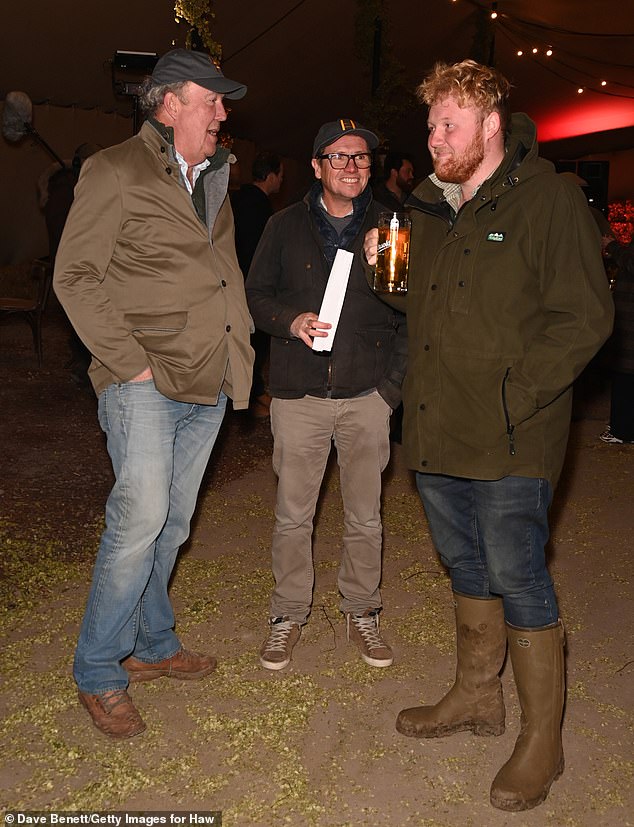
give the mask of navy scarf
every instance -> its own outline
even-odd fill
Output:
[[[338,249],[352,250],[354,242],[362,227],[368,207],[372,198],[371,189],[368,185],[362,194],[353,200],[353,214],[351,220],[340,235],[330,223],[320,202],[323,190],[321,182],[317,180],[308,194],[308,204],[323,243],[322,246],[324,254],[331,267]]]

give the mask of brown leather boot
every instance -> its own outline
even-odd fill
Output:
[[[127,670],[130,682],[148,681],[162,677],[168,677],[183,680],[197,680],[211,673],[217,667],[217,660],[213,657],[192,652],[183,648],[174,655],[156,663],[147,663],[131,656],[122,661],[122,666]]]
[[[553,781],[559,778],[564,768],[564,758],[561,737],[561,728],[565,695],[564,652],[565,638],[563,626],[560,620],[556,625],[537,629],[524,629],[508,626],[509,650],[522,713],[520,731],[512,756],[498,773],[491,788],[490,799],[493,806],[506,811],[520,811],[535,807],[546,799]]]
[[[506,651],[506,633],[502,603],[502,599],[479,599],[454,593],[455,601],[457,640],[457,663],[455,684],[437,705],[415,707],[403,710],[398,714],[396,729],[406,736],[424,738],[440,737],[467,730],[481,736],[500,735],[504,732],[505,712],[501,683],[499,677]]]
[[[79,690],[78,695],[80,701],[89,713],[95,726],[103,733],[114,738],[128,738],[139,734],[146,729],[146,725],[139,714],[126,690],[114,690],[99,694],[93,694],[85,693]]]

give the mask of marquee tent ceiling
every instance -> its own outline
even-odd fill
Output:
[[[359,59],[355,46],[356,0],[214,0],[213,36],[222,44],[224,74],[248,84],[248,95],[235,103],[227,127],[232,134],[298,159],[307,159],[315,131],[323,121],[342,116],[362,118],[371,87],[371,66]],[[527,111],[538,123],[541,141],[583,133],[605,133],[584,139],[587,153],[610,133],[612,149],[631,147],[634,124],[634,4],[629,0],[498,0],[495,28],[495,63],[514,84],[513,109]],[[174,23],[173,0],[59,0],[53,5],[42,0],[26,0],[5,10],[1,31],[3,66],[0,76],[0,99],[12,90],[24,90],[34,101],[131,113],[131,98],[113,95],[112,58],[116,50],[161,53],[184,42],[185,26]],[[384,42],[389,41],[391,53],[402,66],[406,87],[412,89],[436,60],[455,61],[471,55],[479,19],[497,4],[476,0],[385,0]],[[388,125],[385,137],[406,150],[424,153],[425,113],[421,107]],[[543,53],[548,45],[555,50],[550,58]]]

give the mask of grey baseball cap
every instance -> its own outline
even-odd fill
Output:
[[[314,141],[313,150],[313,157],[317,157],[323,149],[345,135],[349,134],[358,135],[366,140],[368,147],[371,151],[375,149],[379,143],[378,137],[374,133],[360,125],[358,122],[350,119],[343,118],[336,121],[326,123],[321,126]]]
[[[156,86],[189,81],[209,90],[225,95],[228,99],[241,99],[247,91],[246,85],[227,78],[206,53],[179,48],[170,51],[163,55],[157,62],[151,76],[153,82]]]

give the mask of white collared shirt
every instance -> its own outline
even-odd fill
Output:
[[[190,194],[192,194],[197,180],[202,171],[209,166],[210,162],[209,158],[205,158],[205,160],[191,167],[193,171],[192,173],[193,185],[189,179],[187,173],[190,167],[179,152],[174,148],[175,156],[180,168],[185,183]]]

